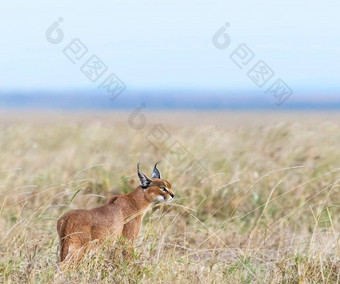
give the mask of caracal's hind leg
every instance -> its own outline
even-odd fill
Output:
[[[61,269],[72,266],[77,266],[82,258],[86,250],[87,250],[88,244],[90,240],[90,232],[75,232],[77,233],[73,233],[69,236],[66,236],[65,239],[64,247],[63,248],[66,255],[64,259],[63,258],[59,265]]]

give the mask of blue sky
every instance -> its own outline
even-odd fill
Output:
[[[247,69],[241,70],[230,60],[229,55],[239,44],[244,43],[255,53],[254,63],[262,58],[275,72],[275,76],[284,80],[295,92],[308,93],[335,93],[340,90],[340,73],[339,69],[340,53],[340,1],[317,1],[313,0],[287,1],[191,1],[145,1],[141,0],[107,1],[44,1],[7,1],[3,3],[0,12],[1,55],[0,60],[0,90],[36,90],[95,89],[97,85],[88,80],[80,70],[81,63],[72,64],[61,51],[72,39],[79,38],[88,49],[88,56],[95,54],[108,66],[109,71],[118,75],[131,90],[146,89],[182,89],[250,91],[257,91],[258,87],[247,77]],[[212,43],[212,36],[226,22],[231,23],[227,31],[231,39],[230,46],[224,50],[217,50]],[[64,34],[64,40],[59,44],[53,45],[46,40],[45,32],[60,16],[64,19],[60,25]]]

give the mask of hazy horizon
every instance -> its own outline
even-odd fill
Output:
[[[145,110],[152,109],[166,110],[169,109],[175,110],[177,109],[182,110],[186,109],[197,110],[258,110],[262,109],[273,110],[325,110],[329,109],[340,110],[340,98],[335,95],[294,96],[282,105],[276,105],[274,97],[267,94],[257,94],[247,93],[212,91],[167,90],[162,92],[156,91],[125,92],[115,99],[104,93],[96,91],[81,91],[39,91],[26,93],[18,92],[10,92],[0,95],[0,109],[62,109],[73,110],[78,109],[91,110],[113,110],[118,109],[133,110],[140,107]]]

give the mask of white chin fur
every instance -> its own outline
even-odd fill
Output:
[[[158,196],[154,198],[154,201],[157,202],[164,202],[165,200],[163,196]]]
[[[158,196],[154,198],[154,202],[170,202],[174,199],[171,197],[170,196],[168,200],[167,200],[162,196]]]

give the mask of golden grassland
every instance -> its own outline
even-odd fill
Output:
[[[240,112],[231,113],[155,112],[144,113],[141,121],[139,116],[132,117],[129,112],[83,113],[7,113],[0,114],[0,191],[0,281],[8,283],[119,283],[334,283],[340,280],[340,252],[339,248],[340,216],[340,115],[315,113],[262,113]],[[127,262],[121,255],[122,245],[105,243],[95,255],[87,255],[78,268],[61,273],[57,267],[59,241],[56,230],[56,221],[66,211],[78,208],[91,208],[103,204],[110,193],[128,193],[138,185],[136,178],[136,163],[141,160],[141,169],[150,176],[154,162],[159,161],[163,177],[173,184],[176,197],[173,203],[154,206],[145,216],[133,259]],[[191,165],[196,159],[205,170],[198,170]]]

